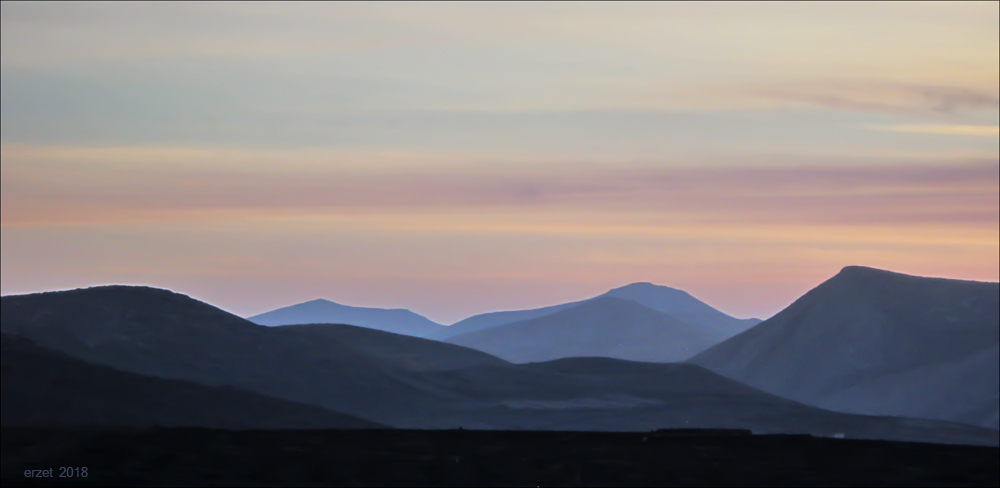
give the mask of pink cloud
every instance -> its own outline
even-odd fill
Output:
[[[768,168],[673,168],[642,166],[502,166],[414,172],[367,173],[359,170],[347,171],[275,173],[135,168],[101,172],[74,165],[8,166],[4,172],[2,220],[4,226],[55,223],[152,220],[200,220],[225,216],[284,216],[301,214],[404,213],[493,210],[516,212],[551,211],[570,214],[593,212],[654,215],[666,222],[717,223],[886,225],[891,224],[961,224],[995,226],[1000,218],[1000,162],[983,160],[958,164]]]

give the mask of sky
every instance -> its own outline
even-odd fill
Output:
[[[320,297],[355,306],[408,308],[446,325],[476,313],[543,306],[586,298],[632,282],[650,282],[682,289],[732,316],[768,318],[847,265],[862,265],[919,275],[983,281],[1000,280],[1000,2],[436,3],[110,3],[2,2],[0,104],[0,293],[5,295],[113,284],[136,284],[172,289],[244,316]]]

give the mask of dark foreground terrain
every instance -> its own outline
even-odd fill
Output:
[[[155,485],[264,485],[541,486],[693,486],[702,485],[765,486],[998,486],[1000,482],[1000,454],[996,448],[828,439],[805,436],[753,436],[739,432],[668,431],[648,433],[356,430],[275,431],[231,431],[188,428],[166,429],[4,429],[2,433],[2,486]],[[87,468],[88,478],[58,478],[62,467]],[[51,470],[57,478],[25,478],[25,470]]]

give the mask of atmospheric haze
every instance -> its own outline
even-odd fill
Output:
[[[898,484],[923,476],[922,483],[997,486],[1000,420],[1000,2],[897,2],[71,3],[2,1],[0,5],[0,315],[4,486],[24,484],[23,472],[75,453],[127,466],[95,484],[134,484],[177,464],[176,484],[212,484],[273,470],[276,484],[390,484],[416,465],[437,485],[525,483],[561,485],[662,485],[664,473],[685,483]],[[802,474],[842,469],[819,482]]]
[[[405,308],[443,325],[483,312],[533,309],[596,295],[629,282],[653,282],[686,290],[735,318],[770,317],[848,263],[920,275],[987,281],[1000,280],[998,141],[1000,10],[996,2],[745,4],[741,3],[395,4],[80,4],[3,2],[0,110],[2,145],[0,292],[5,295],[107,284],[136,284],[181,290],[246,317],[316,297],[367,308]]]

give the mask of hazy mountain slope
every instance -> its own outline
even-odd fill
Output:
[[[298,404],[228,387],[211,387],[183,381],[146,377],[87,363],[54,351],[41,348],[26,339],[2,334],[2,411],[0,422],[4,427],[26,427],[88,425],[110,425],[140,427],[162,426],[167,427],[184,426],[235,429],[317,429],[384,428],[376,423],[337,413],[319,407]]]
[[[989,401],[995,406],[997,362],[990,363],[990,353],[1000,342],[1000,284],[913,277],[869,268],[850,267],[814,289],[772,319],[693,358],[691,362],[772,393],[808,403],[849,408],[887,415],[904,415],[919,412],[939,419],[962,421],[972,412],[988,408],[980,402]],[[949,402],[962,406],[956,410],[937,407]],[[995,411],[982,416],[989,419]]]
[[[574,302],[529,310],[494,312],[473,316],[458,322],[428,336],[428,338],[444,341],[456,336],[488,329],[501,325],[519,322],[541,317],[572,308],[585,302],[586,301]]]
[[[710,329],[725,336],[730,337],[743,332],[760,323],[760,319],[736,319],[717,310],[692,296],[684,291],[648,283],[636,283],[619,288],[614,289],[602,295],[629,300],[666,314],[682,322]]]
[[[724,339],[720,334],[677,321],[671,317],[631,301],[610,297],[601,297],[551,315],[454,337],[447,342],[483,351],[515,363],[537,362],[570,357],[606,357],[649,362],[675,362],[687,359]]]
[[[877,378],[834,393],[827,398],[816,401],[816,405],[831,410],[854,413],[879,415],[889,413],[898,416],[917,418],[948,419],[970,424],[998,428],[997,421],[1000,407],[1000,344],[989,350],[954,361],[929,365]],[[983,389],[981,385],[994,385]]]
[[[457,336],[490,329],[498,326],[522,322],[547,316],[579,306],[599,298],[612,297],[631,301],[668,315],[682,322],[701,327],[728,338],[744,331],[760,323],[760,319],[737,319],[723,313],[700,301],[684,291],[648,283],[636,283],[611,290],[597,297],[585,300],[531,310],[487,313],[468,318],[432,334],[426,337],[446,341]]]
[[[252,322],[260,325],[277,326],[300,324],[347,324],[418,337],[423,337],[443,331],[445,327],[411,311],[402,309],[382,309],[345,306],[326,300],[320,299],[286,307],[248,318]]]

